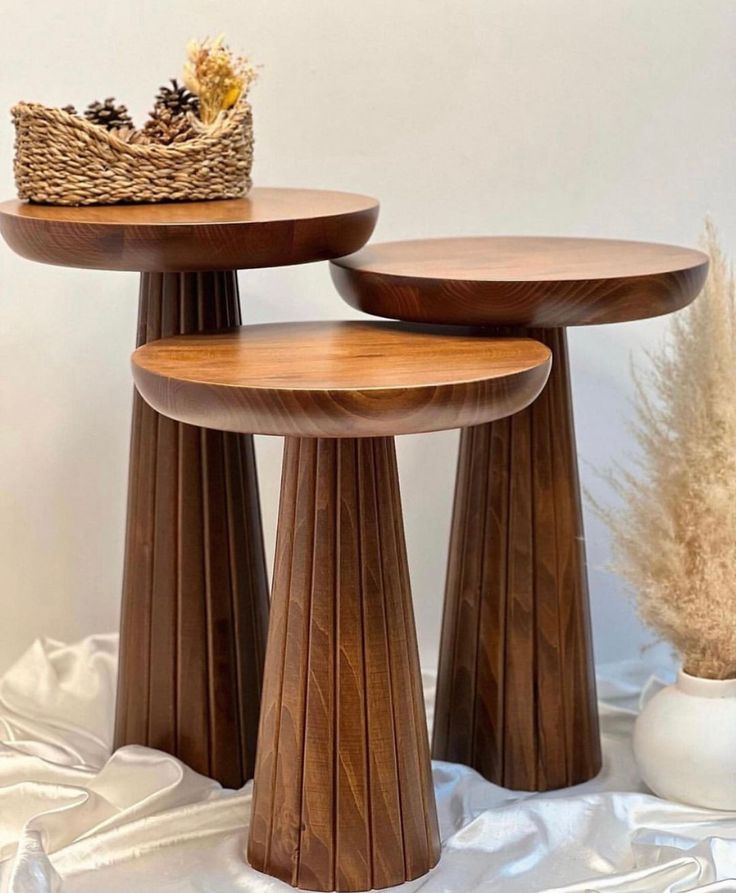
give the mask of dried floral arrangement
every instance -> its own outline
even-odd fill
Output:
[[[704,292],[688,309],[672,317],[668,340],[660,351],[648,353],[649,368],[643,373],[634,370],[635,416],[632,429],[641,452],[633,472],[617,466],[604,475],[620,498],[620,507],[611,511],[593,503],[613,534],[614,569],[621,574],[633,590],[642,620],[676,648],[682,659],[684,670],[691,675],[714,679],[736,679],[736,590],[733,582],[736,568],[736,288],[731,268],[722,251],[713,224],[708,221],[703,243],[712,261]]]
[[[253,140],[251,109],[246,99],[257,72],[245,57],[234,55],[221,37],[189,42],[182,85],[176,78],[158,90],[152,110],[141,128],[135,126],[126,106],[111,97],[91,103],[80,115],[71,104],[59,110],[32,103],[20,103],[12,109],[16,132],[15,176],[20,198],[55,204],[82,204],[237,197],[249,190]]]

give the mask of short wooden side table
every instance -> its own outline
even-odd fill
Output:
[[[550,350],[531,339],[488,339],[473,333],[390,323],[287,323],[246,327],[228,334],[179,337],[147,344],[134,353],[134,374],[139,391],[158,411],[193,425],[286,436],[263,698],[248,847],[250,865],[293,885],[311,890],[361,891],[395,885],[425,874],[439,859],[440,846],[405,545],[393,435],[476,424],[509,414],[529,404],[544,386],[550,365]]]
[[[701,291],[709,259],[699,251],[659,244],[571,238],[481,237],[411,241],[374,245],[331,265],[333,280],[348,304],[372,314],[402,320],[495,327],[497,333],[527,334],[549,345],[554,355],[551,377],[541,396],[527,410],[504,420],[462,430],[447,578],[433,741],[433,757],[468,764],[496,783],[516,789],[545,790],[576,784],[596,775],[601,761],[582,523],[566,338],[566,326],[616,323],[669,313],[687,305]]]
[[[268,593],[252,436],[184,426],[156,414],[135,394],[133,413],[115,744],[142,744],[165,750],[230,787],[238,787],[253,774],[258,715],[268,613]],[[35,261],[72,267],[141,272],[137,345],[165,336],[237,325],[241,322],[236,270],[323,261],[361,247],[371,235],[377,215],[377,201],[364,196],[316,190],[254,189],[246,199],[203,203],[67,208],[7,202],[0,205],[0,233],[18,254]]]

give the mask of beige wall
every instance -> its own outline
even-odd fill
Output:
[[[361,0],[290,2],[283,0],[128,0],[127,4],[75,0],[2,1],[0,109],[21,98],[63,105],[116,94],[140,118],[158,84],[177,72],[187,38],[225,30],[233,44],[251,52],[264,69],[254,94],[257,134],[257,183],[340,188],[376,194],[384,202],[376,238],[479,233],[577,234],[694,242],[707,211],[721,224],[726,245],[736,250],[736,4],[731,0]],[[38,634],[67,639],[117,626],[131,385],[128,367],[136,313],[136,276],[31,265],[0,248],[0,670]],[[452,433],[401,439],[400,456],[408,539],[424,661],[431,665],[436,651],[457,437]],[[600,493],[591,468],[623,456],[631,446],[627,432],[628,358],[661,337],[662,321],[576,331],[570,340],[583,481]],[[353,315],[334,294],[325,265],[240,274],[245,312],[249,321]],[[587,517],[596,642],[600,660],[635,655],[645,638],[604,565],[607,555],[606,531]],[[268,549],[272,549],[281,443],[262,437],[257,441]],[[0,127],[0,195],[11,195],[12,130],[7,122]]]

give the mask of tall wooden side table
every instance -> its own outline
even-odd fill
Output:
[[[582,523],[566,338],[566,326],[613,323],[670,313],[692,302],[704,283],[709,259],[699,251],[659,244],[573,238],[481,237],[411,241],[373,245],[331,265],[333,280],[347,303],[369,313],[400,320],[493,327],[496,334],[525,334],[549,345],[554,357],[550,379],[540,398],[524,411],[506,419],[462,430],[447,577],[433,740],[433,757],[468,764],[496,783],[516,789],[547,790],[583,782],[598,773],[601,761]]]
[[[268,612],[268,593],[252,436],[185,426],[158,415],[135,394],[133,411],[115,745],[142,744],[165,750],[230,787],[240,787],[253,773]],[[13,201],[0,204],[0,232],[16,253],[35,261],[72,267],[141,272],[137,345],[162,337],[238,325],[241,321],[236,270],[297,264],[328,259],[362,247],[373,231],[379,206],[373,198],[336,192],[290,189],[254,189],[246,199],[198,203],[70,208],[43,206]]]
[[[163,413],[184,422],[222,429],[286,436],[262,709],[248,847],[250,865],[295,886],[318,891],[361,891],[395,885],[425,874],[439,860],[440,846],[405,545],[393,435],[476,424],[509,414],[529,404],[544,386],[549,370],[550,350],[531,339],[487,339],[478,334],[393,323],[349,322],[248,326],[230,333],[165,339],[140,347],[133,356],[135,382],[146,400]]]

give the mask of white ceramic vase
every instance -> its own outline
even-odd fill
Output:
[[[636,722],[634,736],[634,753],[643,779],[650,789],[660,797],[699,806],[724,810],[736,810],[736,679],[714,680],[695,677],[681,671],[675,684],[663,688],[645,704]]]

